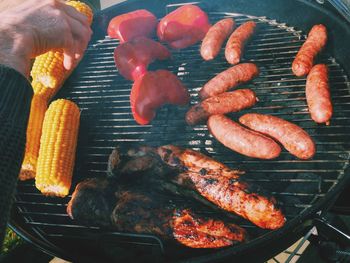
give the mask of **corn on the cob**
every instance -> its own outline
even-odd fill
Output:
[[[35,58],[31,72],[31,77],[32,75],[33,80],[39,82],[45,86],[45,87],[53,89],[57,89],[62,86],[67,71],[63,65],[63,52],[60,48],[55,50],[52,50],[39,56]]]
[[[47,102],[46,98],[45,98],[40,95],[34,95],[32,99],[30,113],[27,127],[26,136],[26,142],[24,159],[22,165],[20,172],[19,179],[24,180],[31,179],[35,177],[38,156],[39,152],[40,140],[42,130],[42,126],[44,118],[45,113],[47,109]]]
[[[51,89],[49,88],[56,90],[51,94],[55,94],[60,88],[63,84],[65,80],[71,72],[66,70],[63,65],[63,53],[62,49],[56,49],[43,54],[37,57],[34,62],[31,72],[31,76],[33,80],[33,83],[41,83],[43,86],[41,92],[46,89]],[[83,14],[87,16],[89,23],[91,24],[93,17],[93,13],[90,7],[84,3],[79,1],[70,1],[65,4],[73,7]],[[50,100],[53,97],[48,96]],[[36,91],[34,88],[34,94]]]
[[[36,186],[44,195],[55,196],[65,197],[69,192],[75,159],[75,155],[79,125],[80,111],[76,104],[68,100],[60,99],[51,103],[45,115],[43,124],[39,155],[38,160],[35,181]]]
[[[67,77],[69,76],[70,72],[65,69],[63,65],[63,51],[60,49],[56,49],[48,52],[37,57],[34,62],[31,72],[31,75],[33,79],[32,86],[34,93],[27,130],[26,149],[25,154],[20,173],[19,178],[23,180],[34,178],[36,173],[36,167],[40,144],[41,129],[43,124],[44,115],[47,108],[48,103],[58,91]],[[89,23],[91,24],[93,17],[93,12],[89,6],[79,1],[70,1],[65,4],[72,6],[81,13],[87,16]]]
[[[93,18],[93,13],[91,8],[86,4],[82,2],[78,1],[69,1],[65,3],[75,8],[76,10],[85,15],[88,19],[89,24],[91,25]]]
[[[32,83],[31,83],[34,94],[34,96],[37,95],[42,97],[46,99],[47,102],[49,102],[56,93],[58,90],[59,89],[48,88],[42,84],[42,83],[35,80],[33,80]]]

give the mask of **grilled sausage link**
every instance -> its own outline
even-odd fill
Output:
[[[233,19],[231,18],[227,18],[219,21],[211,27],[204,38],[201,46],[200,53],[203,59],[206,60],[211,60],[215,58],[218,54],[220,51],[222,45],[225,40],[231,33],[234,27],[235,23]]]
[[[319,52],[323,49],[326,44],[327,40],[327,30],[325,26],[321,24],[312,27],[308,35],[307,39],[298,52],[292,64],[292,70],[295,75],[299,77],[308,74],[311,69],[313,65],[314,59]]]
[[[246,126],[255,131],[260,132],[273,138],[280,142],[290,153],[294,155],[300,159],[309,159],[313,157],[316,151],[316,146],[309,134],[300,127],[290,122],[280,118],[274,116],[254,113],[242,115],[239,119],[240,123]]]
[[[216,139],[224,145],[232,150],[244,155],[255,158],[266,159],[272,159],[277,157],[280,155],[281,149],[280,147],[274,140],[256,132],[248,129],[242,126],[223,115],[213,115],[209,117],[207,125],[210,132]]]
[[[241,58],[244,47],[246,43],[254,33],[256,27],[256,23],[253,21],[248,21],[239,26],[231,35],[228,41],[227,42],[225,50],[225,56],[227,61],[231,64],[235,64],[239,63]]]
[[[333,112],[333,108],[331,100],[330,88],[328,82],[328,70],[327,66],[323,64],[320,64],[313,67],[308,75],[306,83],[306,97],[309,110],[312,119],[317,123],[326,123],[326,125],[329,125],[329,121],[332,116]]]
[[[206,83],[203,88],[199,92],[199,96],[201,99],[205,99],[209,97],[217,95],[226,91],[242,83],[247,82],[256,77],[259,73],[259,69],[255,64],[251,63],[243,63],[232,67],[220,73]]]
[[[250,89],[242,89],[234,91],[222,93],[216,96],[210,97],[198,104],[190,108],[190,109],[186,114],[186,120],[187,124],[192,125],[198,124],[206,121],[210,115],[219,114],[224,114],[232,112],[236,112],[246,108],[251,107],[257,102],[257,98],[254,91]]]

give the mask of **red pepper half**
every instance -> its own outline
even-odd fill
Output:
[[[108,34],[111,38],[119,39],[121,43],[129,41],[137,37],[141,36],[150,37],[154,34],[157,24],[157,18],[150,12],[146,10],[141,9],[114,17],[110,22],[107,30]]]
[[[155,117],[157,109],[165,104],[185,105],[189,103],[190,97],[186,87],[181,82],[174,74],[166,70],[158,70],[156,71],[148,72],[134,82],[130,96],[130,102],[133,116],[136,122],[142,125],[148,124]]]
[[[127,79],[131,80],[135,80],[144,74],[147,70],[148,65],[156,59],[163,60],[168,58],[172,55],[167,48],[158,42],[144,37],[139,37],[129,42],[120,45],[115,49],[114,54],[114,59],[118,70],[121,75]]]
[[[166,42],[173,48],[180,49],[185,48],[194,44],[203,39],[205,35],[211,26],[209,22],[207,14],[197,6],[193,5],[184,5],[165,16],[159,23],[157,28],[157,32],[158,38],[162,41]]]

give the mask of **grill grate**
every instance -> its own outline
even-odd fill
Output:
[[[347,137],[350,126],[350,83],[343,69],[329,53],[323,53],[317,62],[327,64],[330,70],[330,82],[334,106],[334,116],[329,127],[316,125],[310,118],[305,101],[305,78],[297,78],[291,73],[290,64],[305,39],[301,31],[267,18],[231,13],[209,13],[212,23],[224,17],[234,17],[238,25],[248,20],[255,20],[258,24],[257,32],[246,49],[244,60],[256,63],[262,72],[252,83],[243,86],[253,88],[260,100],[254,108],[230,116],[235,119],[247,112],[258,112],[275,115],[294,122],[306,130],[314,139],[317,145],[317,153],[312,160],[300,161],[284,151],[278,159],[266,161],[257,160],[239,155],[223,147],[209,135],[206,126],[188,127],[184,121],[184,115],[187,109],[168,106],[161,109],[151,125],[140,126],[135,123],[130,112],[129,97],[131,82],[125,80],[119,75],[114,65],[113,50],[118,45],[118,41],[108,38],[93,40],[89,46],[82,63],[66,83],[64,88],[58,96],[68,98],[76,102],[81,110],[81,127],[73,186],[84,178],[105,175],[108,157],[114,146],[129,147],[135,144],[161,145],[169,143],[202,151],[232,167],[239,168],[247,171],[246,180],[259,184],[270,191],[285,204],[286,217],[290,220],[303,213],[326,195],[343,177],[349,163],[350,143]],[[62,199],[44,197],[36,190],[33,182],[19,182],[15,205],[27,224],[44,237],[66,236],[86,230],[99,230],[99,227],[87,227],[69,219],[65,212],[66,206],[70,196]],[[204,62],[199,55],[199,45],[174,52],[172,61],[153,64],[152,68],[166,68],[179,76],[190,91],[192,105],[198,101],[198,91],[202,85],[218,73],[230,66],[225,62],[223,50],[213,62]],[[259,230],[243,220],[240,224],[257,236],[265,234],[266,231]],[[153,243],[149,238],[145,244]],[[209,211],[203,211],[207,213],[216,213]]]

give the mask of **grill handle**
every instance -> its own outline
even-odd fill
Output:
[[[314,223],[317,229],[318,234],[323,238],[329,240],[335,240],[339,241],[342,245],[346,246],[350,246],[350,236],[345,233],[333,225],[329,223],[326,219],[322,218],[316,218],[315,220],[314,218]]]
[[[344,17],[350,24],[350,0],[328,0],[328,2]],[[320,1],[318,0],[317,0],[318,2]]]
[[[311,244],[317,248],[320,256],[326,262],[350,262],[350,236],[345,233],[341,230],[333,225],[326,219],[322,217],[318,217],[313,220],[315,226],[317,230],[317,235],[311,234],[308,238]]]

